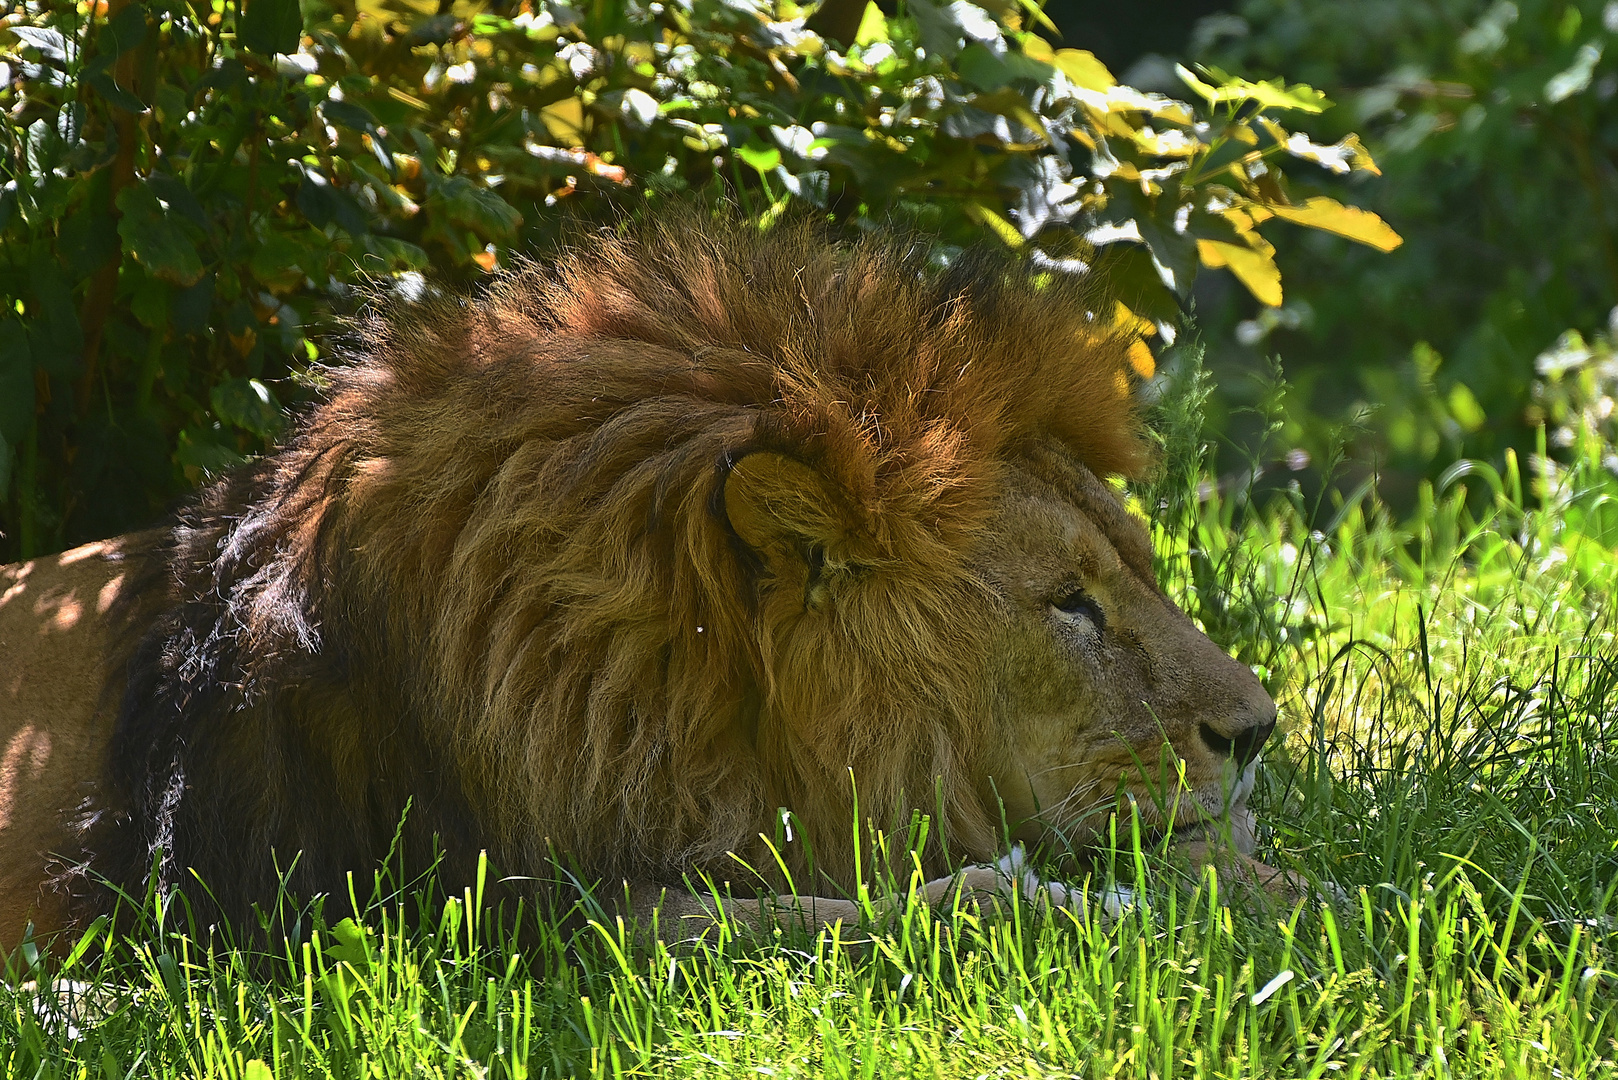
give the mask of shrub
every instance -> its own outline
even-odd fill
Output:
[[[1292,205],[1278,164],[1287,156],[1340,171],[1376,169],[1355,137],[1320,146],[1280,128],[1274,114],[1324,107],[1309,87],[1193,77],[1203,108],[1122,86],[1088,52],[1052,48],[1036,31],[1037,7],[911,1],[903,18],[867,6],[848,43],[821,36],[790,0],[700,0],[592,5],[462,0],[229,0],[30,0],[0,31],[0,172],[0,498],[0,559],[35,553],[145,523],[186,487],[260,449],[282,426],[282,402],[319,377],[320,327],[365,278],[426,272],[453,285],[473,283],[518,250],[544,250],[568,218],[606,220],[691,190],[732,200],[764,226],[794,205],[856,226],[897,217],[958,244],[1009,243],[1063,273],[1099,264],[1121,303],[1100,315],[1170,334],[1199,265],[1227,266],[1265,302],[1279,300],[1279,275],[1259,225],[1277,217],[1388,248],[1398,240],[1378,219],[1322,198]]]

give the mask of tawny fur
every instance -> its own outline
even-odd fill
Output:
[[[1059,780],[1058,803],[1098,794],[1167,741],[1217,790],[1220,764],[1197,725],[1228,735],[1274,718],[1257,682],[1198,634],[1157,592],[1143,535],[1098,477],[1139,472],[1147,457],[1130,405],[1130,336],[1109,328],[1095,286],[976,256],[939,271],[925,246],[877,238],[833,245],[810,226],[757,229],[689,220],[591,237],[553,264],[522,266],[474,301],[440,298],[392,311],[361,328],[361,347],[280,451],[204,492],[154,554],[164,569],[139,592],[168,598],[133,654],[106,782],[83,824],[79,911],[106,904],[86,883],[97,872],[135,888],[157,855],[165,883],[187,885],[194,869],[234,920],[274,895],[277,859],[296,890],[343,892],[342,874],[384,859],[408,799],[407,847],[444,846],[448,876],[464,875],[482,847],[507,874],[544,875],[557,855],[586,879],[676,885],[693,870],[739,879],[732,852],[771,874],[780,807],[795,813],[800,838],[783,853],[801,888],[850,888],[861,855],[853,815],[902,829],[913,811],[942,814],[923,858],[930,874],[948,873],[947,857],[993,857],[1008,789],[1030,817],[1049,780],[1019,776],[1018,696],[992,673],[1058,686],[1077,647],[1006,619],[1048,619],[1052,591],[1071,576],[1118,600],[1118,631],[1174,653],[1139,671],[1159,689],[1074,690],[1094,727],[1122,746]],[[1061,551],[1035,553],[1049,584],[1016,575],[1013,534],[1051,528],[1067,537]]]

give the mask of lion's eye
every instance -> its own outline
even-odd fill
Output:
[[[1105,628],[1105,616],[1098,602],[1081,589],[1074,589],[1052,601],[1052,606],[1060,616],[1069,620],[1085,619],[1094,624],[1099,631]]]

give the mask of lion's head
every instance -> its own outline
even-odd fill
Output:
[[[520,267],[475,301],[434,298],[375,320],[284,449],[211,491],[182,518],[169,564],[180,591],[133,662],[116,759],[137,832],[237,908],[275,888],[266,849],[305,850],[293,886],[338,890],[343,871],[384,857],[407,799],[413,820],[456,852],[486,847],[508,873],[537,873],[559,850],[592,875],[667,882],[694,868],[731,873],[728,852],[771,866],[759,834],[775,836],[782,807],[797,815],[786,858],[847,886],[856,860],[852,814],[903,827],[914,811],[940,815],[923,858],[993,856],[1006,823],[1020,837],[1052,826],[1082,835],[1124,787],[1148,817],[1183,784],[1182,824],[1240,802],[1275,710],[1252,675],[1205,638],[1156,588],[1147,537],[1105,478],[1138,473],[1147,459],[1130,404],[1130,335],[1114,329],[1092,286],[995,258],[966,256],[939,270],[924,245],[877,238],[836,245],[806,226],[759,231],[691,220],[588,238],[556,263]]]

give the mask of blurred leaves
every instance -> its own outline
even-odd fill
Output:
[[[0,24],[0,299],[27,341],[0,353],[0,389],[21,387],[0,412],[0,439],[39,447],[37,470],[0,477],[0,559],[140,524],[186,485],[263,449],[321,346],[307,334],[356,301],[366,277],[428,270],[451,285],[475,282],[519,251],[545,251],[570,219],[605,221],[693,193],[732,200],[764,226],[796,208],[855,225],[903,220],[941,236],[945,253],[977,243],[1006,244],[1062,274],[1099,269],[1120,302],[1110,317],[1171,337],[1200,268],[1227,268],[1265,304],[1281,303],[1281,277],[1266,230],[1279,220],[1388,249],[1398,237],[1377,218],[1321,196],[1293,199],[1289,174],[1375,173],[1376,165],[1352,135],[1321,145],[1283,125],[1327,105],[1309,86],[1244,80],[1211,68],[1186,76],[1196,104],[1122,85],[1090,52],[1052,46],[1031,6],[912,0],[895,16],[868,5],[849,43],[821,37],[791,0],[690,0],[572,5],[531,0],[88,0],[19,10]],[[104,448],[150,439],[159,467],[132,476],[118,452],[77,453],[91,436]],[[1156,366],[1144,344],[1132,356],[1143,375]]]
[[[1333,233],[1379,248],[1380,225],[1333,212],[1308,221],[1315,232],[1269,231],[1286,273],[1286,309],[1276,317],[1211,281],[1198,294],[1198,312],[1222,388],[1240,388],[1237,370],[1263,371],[1265,351],[1281,351],[1294,387],[1290,440],[1319,454],[1316,433],[1374,406],[1358,456],[1379,461],[1386,496],[1401,506],[1458,456],[1501,462],[1507,447],[1524,456],[1534,451],[1546,412],[1534,401],[1535,359],[1572,326],[1589,333],[1602,326],[1618,295],[1618,7],[1608,0],[1410,0],[1397,4],[1351,4],[1298,0],[1244,0],[1235,14],[1205,21],[1194,36],[1207,71],[1228,70],[1253,80],[1284,74],[1309,80],[1341,104],[1317,116],[1299,113],[1288,139],[1291,151],[1345,176],[1341,191],[1396,226],[1405,242],[1388,256],[1326,238]],[[1315,198],[1293,198],[1290,209],[1271,211],[1288,220],[1318,213]],[[1374,184],[1356,184],[1355,158],[1384,177]]]

